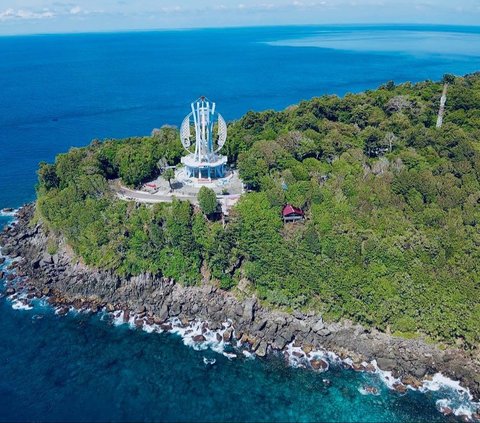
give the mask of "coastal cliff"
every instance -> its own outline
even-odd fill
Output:
[[[88,308],[94,311],[106,310],[111,313],[122,311],[123,318],[127,320],[132,317],[137,328],[149,324],[158,324],[171,329],[171,319],[178,319],[186,327],[197,321],[202,321],[212,331],[223,329],[225,322],[229,322],[229,328],[223,331],[221,336],[225,342],[239,342],[258,356],[267,356],[271,351],[283,351],[290,345],[301,348],[297,354],[309,359],[309,352],[321,349],[334,352],[342,359],[351,358],[343,363],[357,371],[375,371],[375,366],[368,364],[375,360],[380,369],[390,371],[400,381],[394,384],[394,388],[401,392],[409,385],[418,388],[435,373],[440,372],[467,387],[476,399],[480,398],[480,364],[461,350],[452,348],[443,350],[420,339],[401,339],[345,320],[331,323],[324,321],[319,314],[295,311],[291,314],[266,308],[254,297],[239,289],[235,294],[220,289],[205,277],[199,286],[183,286],[168,278],[154,276],[147,273],[131,277],[122,277],[112,272],[94,269],[83,264],[70,250],[62,239],[56,238],[58,249],[54,252],[48,247],[53,235],[47,232],[42,222],[33,219],[35,206],[31,203],[19,210],[15,224],[4,229],[0,236],[2,254],[16,259],[10,266],[11,274],[7,277],[5,295],[16,295],[20,291],[28,292],[26,301],[34,297],[48,297],[49,303],[57,307],[60,314],[66,313],[69,307]],[[310,360],[310,366],[317,370],[324,365],[317,360]],[[203,341],[200,334],[196,342]]]

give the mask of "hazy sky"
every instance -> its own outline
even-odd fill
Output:
[[[100,31],[131,29],[145,29],[269,25],[302,24],[348,23],[430,23],[480,25],[480,0],[269,0],[218,0],[214,1],[190,0],[65,0],[0,0],[0,34]]]

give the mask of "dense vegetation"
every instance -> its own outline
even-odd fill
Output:
[[[423,333],[433,339],[458,343],[469,349],[479,348],[480,334],[480,73],[462,78],[445,78],[450,84],[443,128],[434,128],[443,83],[394,84],[390,82],[374,91],[340,97],[326,96],[306,101],[282,111],[250,112],[229,126],[229,140],[224,148],[251,192],[245,195],[233,211],[225,228],[217,221],[211,221],[187,202],[146,206],[115,200],[108,187],[108,179],[120,177],[128,185],[138,185],[156,175],[158,159],[173,164],[178,163],[182,150],[175,129],[165,127],[151,137],[107,141],[59,155],[54,164],[40,164],[37,208],[52,230],[61,232],[84,262],[128,275],[146,271],[170,276],[183,283],[194,284],[201,280],[201,266],[225,289],[232,289],[242,277],[250,281],[260,298],[275,306],[289,308],[313,308],[334,319],[348,317],[367,325],[404,334]],[[306,210],[307,222],[283,226],[279,210],[286,201]]]

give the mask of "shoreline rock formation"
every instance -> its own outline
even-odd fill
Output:
[[[421,381],[438,372],[460,383],[469,390],[476,400],[480,399],[480,364],[462,350],[451,348],[443,350],[420,339],[402,339],[347,321],[329,323],[313,312],[305,313],[295,311],[291,314],[266,308],[254,296],[242,299],[207,282],[197,286],[183,286],[168,279],[148,274],[127,278],[123,278],[111,272],[88,268],[73,256],[66,245],[60,239],[58,251],[53,255],[48,252],[48,237],[41,223],[31,224],[35,205],[29,204],[18,211],[16,224],[5,228],[0,235],[1,254],[18,259],[10,265],[11,271],[23,278],[18,287],[14,284],[13,277],[7,277],[5,295],[14,295],[16,290],[21,289],[28,291],[27,298],[48,297],[49,303],[59,307],[59,314],[68,312],[69,307],[88,308],[95,312],[104,309],[108,312],[123,311],[123,319],[127,321],[132,315],[136,326],[141,327],[144,323],[161,325],[164,330],[172,330],[170,319],[175,318],[187,324],[195,319],[207,322],[210,330],[226,329],[219,335],[226,343],[236,338],[258,356],[263,357],[273,350],[285,350],[290,344],[300,347],[306,356],[312,351],[322,349],[333,352],[343,359],[351,358],[351,369],[358,371],[375,371],[370,363],[375,359],[380,370],[391,371],[393,376],[400,379],[392,388],[404,393],[407,385],[418,388],[422,385]],[[315,358],[310,364],[313,369],[322,370],[328,364]],[[231,322],[231,327],[225,329],[223,325],[227,321]],[[195,342],[202,342],[201,335],[196,335]],[[303,354],[297,350],[296,355]]]

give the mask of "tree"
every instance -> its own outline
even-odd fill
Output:
[[[259,189],[260,185],[260,181],[262,177],[268,174],[269,169],[268,165],[264,159],[260,157],[251,150],[240,154],[238,164],[239,174],[246,186],[253,189]]]
[[[202,211],[207,217],[217,211],[218,203],[217,198],[215,193],[212,189],[202,186],[199,191],[197,196],[200,207]]]
[[[370,157],[376,157],[382,153],[387,150],[385,141],[385,137],[383,133],[379,129],[368,126],[362,133],[362,139],[363,137],[365,147],[364,148],[365,154]]]
[[[160,172],[164,171],[167,167],[168,166],[168,162],[166,158],[164,156],[157,161],[157,167]]]
[[[162,174],[162,178],[168,182],[171,190],[173,190],[173,188],[171,182],[171,181],[175,176],[174,170],[171,168],[166,168]]]
[[[393,145],[394,145],[398,138],[397,138],[393,132],[387,132],[384,139],[386,145],[387,144],[389,147],[389,151],[392,152]]]
[[[46,162],[40,162],[39,166],[39,170],[37,172],[39,179],[40,184],[46,188],[47,190],[58,187],[60,182],[56,172],[55,166],[51,164],[47,164]]]
[[[455,81],[455,76],[452,74],[447,74],[449,73],[443,75],[442,82],[445,84],[453,84]]]
[[[115,159],[118,164],[119,171],[119,175],[122,179],[124,183],[130,186],[138,186],[140,185],[154,176],[156,172],[156,161],[152,150],[148,144],[141,144],[138,142],[125,144],[118,150]]]

